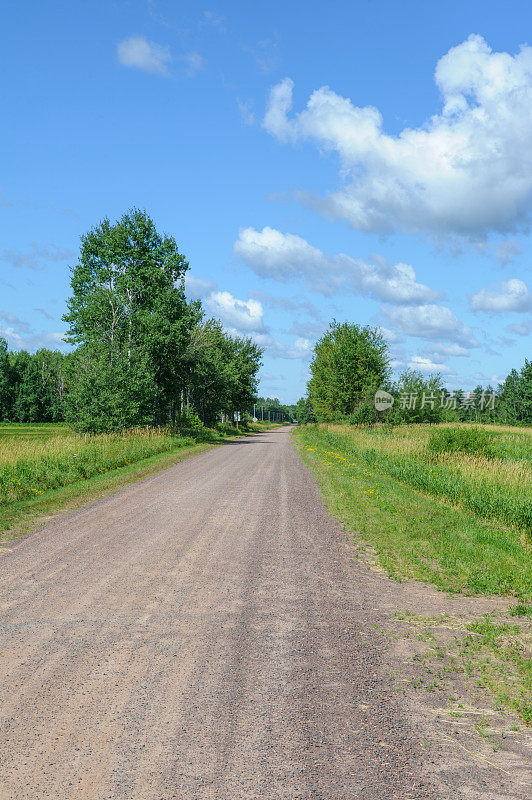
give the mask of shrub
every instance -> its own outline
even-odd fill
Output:
[[[348,416],[347,420],[351,425],[368,424],[374,424],[378,421],[378,413],[374,405],[368,402],[362,402],[355,410],[353,413]]]
[[[490,432],[477,428],[453,428],[451,427],[438,429],[430,434],[428,445],[429,451],[433,453],[460,453],[483,456],[490,459],[496,455],[493,443],[493,437]]]
[[[175,431],[182,436],[196,436],[201,434],[204,426],[199,416],[190,410],[184,409],[181,413],[177,414],[174,423]]]

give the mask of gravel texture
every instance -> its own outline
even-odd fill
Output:
[[[0,758],[0,800],[244,800],[415,800],[460,797],[456,767],[448,782],[455,787],[448,794],[430,784],[435,756],[422,746],[420,729],[395,690],[387,669],[385,640],[379,630],[379,596],[388,580],[355,561],[338,524],[327,515],[314,482],[291,445],[287,428],[230,443],[188,460],[51,523],[12,545],[1,557]]]

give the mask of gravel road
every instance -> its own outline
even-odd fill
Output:
[[[443,797],[430,784],[430,768],[409,713],[401,705],[386,669],[371,572],[354,562],[339,526],[327,515],[313,480],[293,448],[286,428],[227,444],[190,459],[53,522],[15,543],[1,556],[0,761],[0,800],[241,800],[408,800]]]

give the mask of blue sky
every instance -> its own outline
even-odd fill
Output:
[[[222,3],[132,2],[25,2],[7,5],[3,15],[2,76],[2,167],[0,175],[0,332],[13,348],[62,347],[62,317],[69,292],[69,264],[75,263],[80,235],[105,216],[115,218],[133,205],[146,208],[161,229],[173,235],[192,265],[187,289],[231,330],[250,335],[266,347],[260,392],[294,402],[304,391],[313,341],[333,318],[383,326],[389,340],[396,372],[408,367],[441,372],[450,388],[496,383],[531,356],[532,298],[530,223],[532,208],[532,50],[526,43],[532,29],[532,10],[528,2],[422,2],[412,1]]]

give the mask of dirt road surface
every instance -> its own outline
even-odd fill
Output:
[[[378,631],[380,580],[352,558],[340,527],[327,515],[313,481],[293,448],[286,428],[225,445],[188,460],[51,523],[13,544],[0,558],[1,589],[0,728],[0,800],[344,800],[415,800],[461,796],[457,786],[446,794],[432,786],[430,750],[424,749],[417,727],[400,700],[386,669],[385,646]]]

